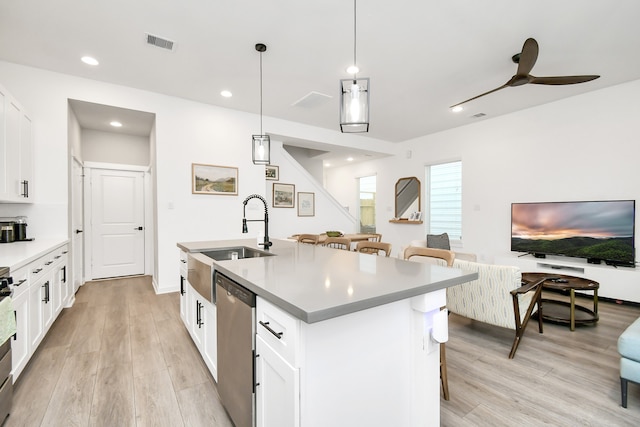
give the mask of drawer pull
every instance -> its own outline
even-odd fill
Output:
[[[50,265],[54,262],[53,261],[49,261],[45,263],[46,266]]]
[[[37,268],[39,269],[34,270],[33,273],[36,274],[42,271],[44,269],[40,268]]]
[[[260,326],[261,325],[268,330],[268,331],[279,339],[281,339],[282,338],[283,332],[277,332],[270,327],[268,322],[259,321]]]
[[[27,279],[24,279],[20,280],[16,285],[15,283],[15,287],[17,287],[21,285],[27,281]]]

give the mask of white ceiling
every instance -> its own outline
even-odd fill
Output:
[[[0,2],[0,59],[63,73],[138,88],[253,113],[259,113],[259,55],[253,47],[259,41],[269,46],[263,57],[263,115],[338,130],[338,80],[349,77],[345,70],[353,58],[353,2],[349,0],[300,1],[296,0],[134,0],[89,1],[83,0],[23,0]],[[371,78],[371,124],[368,136],[392,142],[398,142],[640,78],[640,2],[636,0],[540,0],[533,2],[506,0],[425,1],[421,0],[361,0],[358,4],[357,62],[361,70],[359,76]],[[502,90],[467,104],[463,113],[451,114],[449,106],[504,84],[515,72],[517,66],[510,60],[529,36],[537,39],[541,51],[532,72],[533,76],[599,74],[602,78],[583,84],[564,86],[527,85]],[[305,107],[291,105],[313,91],[332,96],[318,105]],[[176,42],[173,52],[146,44],[146,32]],[[98,67],[89,67],[78,59],[89,54],[101,61]],[[219,96],[223,88],[233,92],[232,99]],[[487,114],[482,118],[472,118],[477,113]]]

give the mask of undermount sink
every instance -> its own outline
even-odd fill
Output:
[[[219,261],[229,260],[233,259],[232,253],[237,253],[237,259],[254,258],[271,256],[276,255],[269,252],[257,250],[252,248],[243,246],[237,247],[231,247],[218,249],[207,251],[201,253],[214,260]]]

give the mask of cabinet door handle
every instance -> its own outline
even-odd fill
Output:
[[[49,281],[48,281],[42,286],[44,289],[45,292],[44,299],[42,300],[46,305],[49,301]]]
[[[66,273],[67,267],[66,265],[62,267],[62,272],[63,274],[62,279],[62,283],[66,283],[67,279]]]
[[[259,321],[260,326],[261,325],[268,330],[268,331],[279,339],[281,339],[284,333],[282,332],[277,332],[270,327],[268,322]]]
[[[180,294],[182,295],[186,294],[184,292],[184,276],[181,275],[180,278]]]
[[[30,197],[29,196],[28,191],[28,181],[26,180],[22,181],[21,180],[21,184],[23,185],[23,191],[21,195],[22,196],[26,198]]]

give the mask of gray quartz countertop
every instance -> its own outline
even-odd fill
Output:
[[[428,264],[297,243],[292,241],[274,239],[270,251],[275,256],[219,261],[215,261],[201,254],[195,255],[202,260],[210,261],[213,268],[258,295],[307,323],[312,323],[371,308],[467,282],[478,278],[476,273]],[[262,250],[256,243],[256,239],[241,239],[237,240],[190,242],[176,244],[179,248],[189,253],[197,253],[209,250],[241,246]]]

